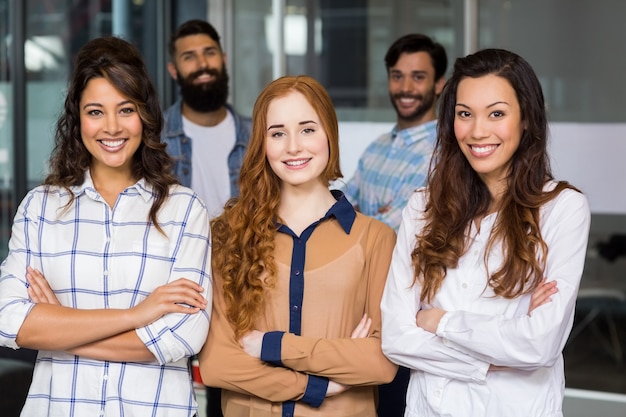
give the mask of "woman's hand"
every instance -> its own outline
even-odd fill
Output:
[[[60,305],[60,303],[54,294],[43,274],[38,270],[28,266],[27,269],[26,278],[29,285],[27,289],[31,301],[38,304],[53,304]]]
[[[207,301],[202,295],[204,290],[202,286],[193,281],[183,278],[179,279],[164,285],[158,287],[144,300],[129,310],[133,317],[135,324],[135,328],[139,328],[148,325],[166,314],[172,313],[189,314],[195,314],[207,307]]]
[[[425,310],[419,310],[416,316],[416,322],[417,326],[431,333],[435,334],[440,321],[443,316],[447,311],[442,309],[436,308],[432,308]]]
[[[528,313],[529,317],[533,311],[540,306],[552,301],[551,296],[557,292],[559,292],[555,281],[546,282],[547,278],[544,278],[533,292],[531,298]]]
[[[369,332],[371,328],[372,319],[365,313],[351,334],[351,339],[365,338],[369,336]],[[349,385],[345,385],[331,380],[329,380],[326,397],[330,397],[347,391],[350,387]]]
[[[371,318],[368,317],[367,313],[365,313],[362,318],[353,331],[351,335],[352,339],[368,337],[372,322]]]
[[[265,333],[256,330],[252,330],[248,332],[241,338],[240,343],[246,353],[255,358],[260,359],[261,355],[262,346],[263,338]]]

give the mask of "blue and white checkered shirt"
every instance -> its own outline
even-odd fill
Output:
[[[170,195],[158,213],[158,219],[166,237],[147,221],[153,198],[150,185],[141,180],[120,194],[112,210],[94,188],[89,172],[84,185],[72,188],[77,198],[67,209],[68,193],[64,188],[39,186],[28,193],[20,205],[14,220],[8,256],[1,266],[0,285],[0,345],[17,348],[15,341],[19,329],[34,305],[27,295],[25,275],[27,265],[41,270],[62,305],[79,309],[131,308],[142,301],[157,287],[182,277],[195,281],[205,288],[204,295],[211,306],[211,297],[209,217],[205,206],[190,189],[178,185],[170,187]],[[58,351],[39,351],[32,382],[22,416],[112,417],[193,416],[197,410],[187,359],[200,350],[206,338],[210,317],[210,308],[195,314],[167,314],[149,325],[135,331],[155,357],[156,361],[143,363],[99,361]]]
[[[397,231],[400,225],[402,211],[414,190],[426,184],[430,161],[436,139],[436,121],[431,121],[418,126],[398,131],[395,126],[392,131],[381,136],[367,147],[360,159],[355,173],[351,180],[342,188],[348,200],[357,207],[362,213],[382,221]],[[389,206],[387,212],[379,213],[380,208]]]

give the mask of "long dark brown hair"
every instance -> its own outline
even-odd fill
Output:
[[[458,84],[465,78],[476,78],[492,74],[507,80],[515,91],[521,111],[521,120],[524,127],[519,146],[512,157],[507,177],[507,189],[497,207],[498,214],[488,242],[484,261],[486,265],[489,252],[496,243],[501,243],[504,253],[502,267],[490,273],[488,284],[498,296],[513,298],[533,290],[542,279],[548,250],[540,231],[540,208],[566,188],[574,188],[566,182],[558,182],[554,189],[545,192],[546,183],[553,179],[547,152],[548,127],[543,93],[539,82],[531,66],[517,54],[502,49],[486,49],[456,60],[453,74],[444,88],[440,101],[437,141],[428,180],[428,193],[425,215],[425,223],[412,254],[416,281],[422,282],[421,300],[431,301],[443,283],[448,268],[455,268],[468,246],[468,232],[471,222],[488,214],[492,199],[488,188],[471,166],[461,151],[454,133],[455,109]]]
[[[107,80],[136,106],[143,125],[142,142],[133,156],[131,172],[134,178],[143,178],[152,185],[155,198],[149,214],[150,221],[161,231],[157,218],[157,214],[168,195],[169,186],[178,182],[171,172],[172,162],[165,149],[166,145],[160,141],[160,136],[163,120],[157,93],[150,79],[139,50],[127,41],[117,37],[104,37],[91,40],[81,48],[77,55],[69,83],[63,111],[57,122],[55,136],[55,143],[49,163],[50,171],[43,184],[65,187],[71,196],[68,206],[72,204],[74,196],[69,187],[82,185],[93,158],[82,142],[81,133],[79,104],[83,93],[89,81],[95,78],[103,78]]]
[[[326,185],[342,176],[339,160],[338,122],[332,101],[323,86],[310,76],[284,76],[272,82],[261,92],[254,105],[252,117],[252,130],[249,147],[244,158],[239,179],[240,197],[232,199],[226,204],[224,212],[212,221],[212,270],[224,279],[223,287],[228,317],[238,337],[253,328],[254,320],[264,312],[265,287],[273,287],[276,271],[273,253],[277,229],[278,209],[280,201],[281,181],[273,171],[266,156],[267,114],[271,102],[292,92],[301,93],[315,110],[327,135],[329,146],[329,161],[320,178]]]

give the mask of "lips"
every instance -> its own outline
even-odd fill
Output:
[[[303,159],[284,161],[284,162],[287,166],[294,167],[302,166],[303,165],[307,163],[312,159],[310,158],[306,158],[308,159]]]
[[[116,140],[99,140],[97,141],[106,147],[111,148],[115,148],[120,146],[127,140],[125,139],[120,139]]]
[[[470,148],[473,154],[477,156],[487,156],[491,154],[496,150],[499,145],[491,144],[489,145],[470,145]]]

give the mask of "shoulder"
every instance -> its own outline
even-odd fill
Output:
[[[236,125],[247,130],[249,132],[251,132],[252,128],[252,119],[237,112],[231,105],[227,104],[226,103],[226,107],[233,117],[235,121]]]
[[[590,210],[587,198],[582,192],[572,188],[565,188],[551,200],[546,203],[541,209],[543,218],[566,218],[574,221],[576,217],[586,218],[590,216]],[[554,181],[549,181],[544,188],[545,191],[553,190],[558,183]]]
[[[166,204],[174,204],[179,207],[187,207],[191,206],[196,207],[196,210],[208,211],[203,201],[199,197],[195,191],[188,187],[178,184],[172,184],[169,188],[168,199]]]
[[[394,229],[393,229],[385,223],[379,220],[361,213],[357,212],[353,227],[356,230],[362,230],[369,235],[373,235],[379,238],[386,238],[395,239],[396,235]]]

